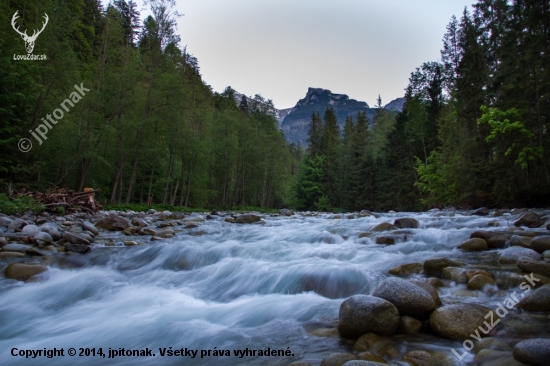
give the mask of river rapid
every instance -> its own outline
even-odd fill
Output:
[[[0,358],[2,365],[243,365],[285,365],[301,359],[317,366],[323,358],[334,352],[350,352],[353,344],[339,337],[336,329],[340,303],[353,294],[372,294],[377,285],[389,276],[388,270],[403,263],[420,262],[433,257],[458,258],[468,265],[479,264],[485,269],[495,265],[497,249],[489,250],[475,260],[455,247],[467,239],[474,230],[507,230],[518,216],[507,214],[499,217],[472,216],[470,211],[439,211],[424,213],[387,213],[374,216],[335,219],[333,214],[282,216],[264,216],[265,224],[236,224],[225,222],[221,215],[202,222],[198,228],[180,232],[173,238],[132,247],[95,245],[91,253],[44,257],[41,262],[48,265],[48,271],[27,283],[0,277]],[[443,303],[474,302],[493,308],[511,293],[512,289],[496,287],[473,296],[464,296],[465,285],[451,283],[439,290]],[[463,353],[462,342],[446,340],[431,334],[422,333],[417,335],[392,337],[395,346],[399,351],[422,349]],[[359,234],[383,222],[391,222],[400,217],[412,217],[420,222],[419,229],[408,229],[397,234],[397,243],[393,245],[374,244],[378,232],[360,239]],[[507,319],[522,323],[511,331],[503,324],[504,337],[542,336],[548,335],[548,317],[527,317],[519,311],[512,311]],[[150,349],[156,356],[108,358],[68,356],[66,351],[70,348],[101,348],[106,356],[109,349]],[[54,349],[65,349],[65,357],[27,359],[10,355],[13,350]],[[234,350],[291,350],[291,356],[261,356],[235,357]],[[161,356],[158,349],[199,350],[195,359],[183,356]],[[231,356],[207,356],[201,359],[200,350],[230,350]],[[119,242],[123,239],[121,233],[100,233]],[[472,364],[473,355],[469,354],[456,364]],[[198,230],[204,231],[201,236],[188,235]],[[393,365],[406,364],[391,360]]]

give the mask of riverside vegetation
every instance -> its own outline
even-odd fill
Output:
[[[398,114],[380,107],[371,120],[364,114],[348,117],[341,132],[332,109],[311,118],[308,147],[287,143],[278,129],[273,103],[260,96],[235,102],[233,89],[214,93],[201,77],[198,60],[187,52],[175,30],[174,1],[150,0],[151,14],[141,21],[134,1],[116,0],[103,9],[99,0],[71,0],[61,6],[57,1],[3,1],[4,12],[0,16],[0,59],[4,65],[0,73],[0,184],[39,190],[63,186],[79,191],[88,186],[101,190],[100,204],[146,204],[151,196],[155,204],[230,209],[237,206],[254,206],[262,209],[286,206],[302,209],[341,210],[417,210],[448,205],[530,207],[547,205],[550,201],[550,143],[549,4],[544,1],[521,1],[485,0],[474,3],[472,12],[465,11],[459,19],[452,18],[443,37],[442,62],[426,62],[411,73],[403,110]],[[63,100],[76,82],[91,90],[48,134],[48,140],[24,154],[17,149],[17,143]],[[10,17],[19,9],[21,27],[32,28],[45,11],[50,19],[34,49],[49,56],[46,61],[15,62],[9,58],[22,50],[23,42],[10,26]]]

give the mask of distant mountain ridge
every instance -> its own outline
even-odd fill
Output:
[[[351,116],[355,119],[359,111],[365,111],[371,123],[376,112],[377,108],[370,108],[366,102],[350,99],[346,94],[336,94],[326,89],[309,87],[305,97],[299,100],[293,108],[285,109],[279,111],[279,123],[287,141],[303,145],[307,145],[307,138],[312,112],[318,112],[323,116],[326,108],[333,108],[335,112],[340,128],[342,129],[347,116]],[[384,108],[395,111],[402,110],[404,98],[399,98],[387,104]]]

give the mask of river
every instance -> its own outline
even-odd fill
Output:
[[[190,236],[188,231],[177,234],[174,238],[131,247],[95,247],[91,253],[46,259],[49,269],[38,281],[26,283],[0,277],[0,357],[3,365],[159,365],[286,365],[292,361],[303,360],[317,365],[332,352],[349,352],[351,345],[335,334],[340,303],[352,294],[371,294],[379,283],[388,276],[388,270],[402,263],[421,262],[430,257],[469,258],[455,248],[477,229],[507,229],[516,216],[472,216],[470,212],[442,211],[424,213],[392,213],[352,219],[334,219],[330,213],[313,216],[265,217],[265,224],[238,225],[225,222],[219,217],[203,222],[197,230],[206,232],[200,236]],[[399,217],[413,217],[421,223],[419,229],[407,229],[394,245],[377,245],[372,237],[358,238],[359,234],[382,222],[392,222]],[[460,342],[450,341],[427,334],[398,338],[400,347],[440,350],[462,350]],[[150,349],[155,356],[104,358],[66,355],[69,348],[101,349],[107,357],[109,349]],[[453,288],[446,287],[439,292],[444,303],[458,301],[477,302],[491,307],[506,297],[510,290],[495,290],[462,300],[454,295]],[[64,348],[65,357],[27,359],[11,355],[12,349],[25,350],[54,349]],[[291,350],[291,356],[263,356],[235,357],[233,351],[246,350]],[[160,349],[198,350],[197,357],[159,355]],[[200,356],[201,350],[230,350],[231,356]],[[473,356],[469,355],[461,361],[467,365],[472,362]],[[108,234],[120,240],[120,234]],[[496,250],[486,252],[489,258]]]

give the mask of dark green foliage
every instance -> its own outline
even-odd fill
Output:
[[[74,0],[61,2],[55,1],[2,2],[0,33],[0,60],[4,65],[0,70],[0,183],[3,189],[11,182],[14,187],[44,190],[53,186],[65,186],[78,190],[88,187],[101,188],[100,201],[117,205],[135,203],[146,204],[150,196],[154,204],[191,207],[281,207],[288,196],[288,187],[297,165],[278,129],[272,102],[256,95],[248,113],[240,113],[231,88],[218,95],[202,81],[197,59],[181,48],[175,25],[179,15],[174,10],[174,0],[149,0],[151,10],[141,27],[136,2],[117,0],[103,9],[98,0]],[[13,61],[12,55],[25,53],[21,37],[10,27],[11,18],[17,9],[20,14],[20,27],[32,29],[46,12],[49,16],[49,23],[36,42],[35,54],[47,54],[48,61]],[[35,128],[74,91],[73,85],[81,83],[90,90],[47,134],[47,139],[40,145],[28,131]],[[29,153],[20,152],[16,144],[23,137],[31,139],[34,146]]]

